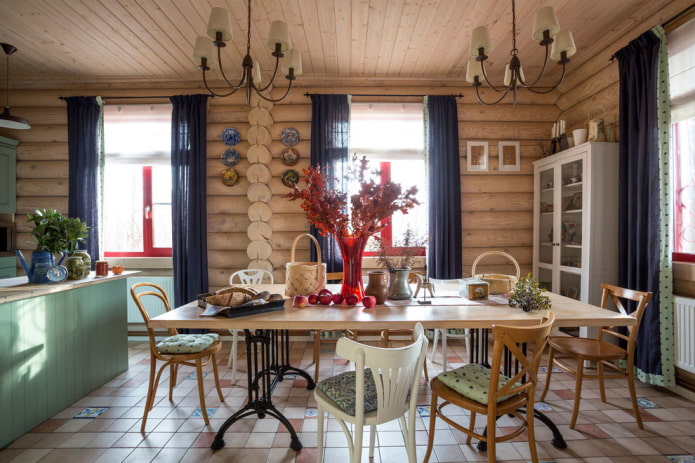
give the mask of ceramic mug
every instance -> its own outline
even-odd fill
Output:
[[[96,261],[95,269],[96,271],[96,276],[107,276],[109,271],[108,265],[108,261],[103,261],[99,260],[101,261]]]

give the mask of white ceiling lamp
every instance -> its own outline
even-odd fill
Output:
[[[536,13],[533,31],[533,39],[539,41],[540,45],[545,47],[545,58],[539,75],[531,84],[526,81],[516,46],[516,21],[515,0],[512,0],[512,48],[510,52],[511,58],[506,68],[502,86],[495,86],[490,82],[485,66],[485,62],[491,49],[488,28],[483,26],[473,30],[470,53],[475,59],[469,61],[467,71],[466,80],[475,87],[479,102],[486,105],[493,105],[499,103],[511,91],[513,95],[514,106],[517,102],[517,89],[521,87],[538,94],[548,93],[556,89],[564,80],[565,72],[565,65],[576,52],[576,48],[571,32],[567,30],[561,30],[554,11],[552,7],[542,7]],[[556,61],[562,66],[562,75],[552,87],[537,85],[545,72],[548,59]],[[497,100],[490,102],[485,102],[481,97],[479,89],[482,85],[483,79],[488,87],[501,95]]]
[[[249,106],[252,92],[256,92],[260,97],[268,101],[275,102],[282,101],[289,93],[294,79],[302,74],[301,59],[301,53],[291,47],[287,25],[281,21],[272,21],[267,44],[275,58],[275,65],[273,73],[267,85],[263,87],[260,67],[252,58],[250,54],[251,20],[251,0],[248,0],[247,31],[246,54],[242,62],[242,72],[241,79],[235,84],[229,81],[222,66],[222,59],[221,50],[232,37],[228,11],[223,8],[212,8],[207,28],[207,33],[212,42],[206,37],[198,37],[195,44],[193,57],[202,73],[203,81],[206,88],[211,95],[223,97],[231,95],[242,88],[246,90],[246,104]],[[206,78],[206,73],[215,62],[219,63],[219,70],[230,91],[218,93],[211,89]],[[272,86],[279,69],[290,83],[284,95],[276,99],[268,97],[262,93]],[[217,54],[213,50],[213,46],[217,48]],[[284,58],[281,65],[280,58]]]
[[[0,116],[0,127],[12,129],[30,129],[31,127],[27,120],[23,118],[11,115],[9,104],[9,56],[18,50],[17,48],[7,43],[0,43],[0,45],[7,56],[6,79],[6,100],[4,110]]]

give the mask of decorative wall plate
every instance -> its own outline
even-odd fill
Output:
[[[282,151],[282,159],[284,164],[288,166],[293,166],[297,164],[299,158],[299,154],[297,150],[293,148],[287,148]]]
[[[240,154],[234,149],[226,149],[222,154],[221,158],[224,165],[228,167],[233,167],[239,162],[240,158]]]
[[[237,145],[240,140],[240,135],[237,129],[232,127],[228,127],[223,130],[221,138],[225,145],[232,146]]]
[[[223,184],[227,186],[231,186],[235,185],[238,181],[239,177],[237,172],[236,170],[232,168],[228,168],[223,172],[222,176],[222,180]]]
[[[283,130],[281,135],[281,139],[284,144],[291,147],[296,145],[300,139],[299,134],[297,130],[293,128],[287,128]]]
[[[288,169],[282,174],[281,179],[283,184],[289,187],[291,187],[297,184],[299,180],[299,176],[298,172],[292,169]]]

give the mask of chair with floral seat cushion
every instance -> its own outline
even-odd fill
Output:
[[[430,381],[432,397],[431,402],[428,445],[423,462],[427,463],[432,451],[436,427],[436,418],[439,417],[453,427],[467,434],[466,444],[470,444],[472,436],[486,443],[488,463],[496,462],[496,443],[509,440],[527,430],[531,459],[534,463],[538,463],[534,429],[534,397],[536,388],[538,367],[550,333],[555,316],[552,312],[548,312],[539,324],[530,326],[507,326],[497,325],[492,327],[493,341],[492,363],[490,367],[474,364],[469,364],[451,371],[442,373]],[[519,426],[500,436],[497,435],[497,419],[505,414],[516,417],[520,422]],[[450,404],[470,411],[468,427],[464,426],[461,421],[460,413],[447,415],[443,411]],[[475,431],[476,414],[487,414],[487,427],[483,435]],[[502,360],[504,356],[507,369],[517,367],[512,377],[502,374]],[[524,416],[520,411],[523,407],[526,411]]]
[[[636,396],[634,372],[634,357],[638,331],[645,311],[652,297],[652,293],[632,290],[606,284],[601,284],[602,294],[601,307],[607,308],[610,300],[622,314],[636,318],[636,326],[628,326],[628,335],[615,331],[610,327],[599,328],[597,339],[566,336],[553,336],[549,340],[548,367],[545,386],[540,400],[544,400],[549,388],[553,365],[562,370],[576,375],[575,393],[572,417],[570,421],[570,428],[574,428],[576,424],[579,408],[583,378],[598,378],[601,401],[606,403],[604,378],[627,378],[629,392],[636,421],[639,428],[644,429]],[[589,374],[584,371],[585,362],[596,362],[596,374]],[[633,311],[629,315],[625,306],[631,301],[635,306]],[[576,363],[569,364],[566,359],[573,359]],[[625,342],[624,346],[615,345],[620,341]],[[610,369],[609,373],[604,372],[604,368]]]
[[[414,330],[415,340],[411,345],[398,348],[384,348],[364,345],[343,337],[338,340],[336,347],[336,354],[355,363],[355,370],[319,381],[314,392],[314,398],[317,402],[318,422],[317,461],[323,461],[325,410],[336,418],[347,438],[351,463],[361,462],[362,443],[364,426],[370,426],[370,444],[369,457],[373,459],[376,425],[399,419],[409,462],[415,463],[415,429],[416,407],[421,374],[428,342],[421,324],[417,323]],[[353,425],[354,433],[350,433],[349,423]]]
[[[274,284],[274,279],[272,274],[270,271],[263,269],[245,269],[232,273],[229,279],[229,284],[232,285],[239,283],[247,285],[268,284]],[[236,380],[238,350],[239,333],[244,330],[231,329],[229,330],[232,335],[232,345],[228,362],[227,367],[232,369],[231,374],[232,381]],[[234,281],[238,279],[238,283]]]
[[[147,395],[141,427],[141,433],[145,433],[145,428],[148,415],[153,408],[157,389],[160,379],[165,367],[169,367],[169,400],[173,401],[173,389],[177,381],[178,369],[180,365],[195,367],[197,379],[200,405],[205,424],[209,426],[209,419],[205,402],[202,367],[211,365],[215,384],[220,401],[225,401],[220,386],[216,360],[216,353],[220,351],[222,345],[218,335],[214,333],[198,334],[180,334],[174,329],[169,329],[169,336],[159,342],[156,341],[154,329],[150,325],[150,318],[144,300],[149,304],[157,303],[162,305],[167,313],[171,310],[169,299],[164,289],[153,283],[144,282],[133,285],[130,292],[143,318],[148,332],[150,349],[150,371]],[[164,361],[163,365],[157,370],[157,361]]]

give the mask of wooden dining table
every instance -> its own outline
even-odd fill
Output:
[[[291,434],[291,449],[298,450],[303,447],[290,422],[272,404],[272,391],[277,383],[290,375],[301,376],[307,380],[309,390],[315,387],[314,379],[304,371],[291,365],[289,359],[289,330],[361,330],[412,329],[418,321],[427,329],[477,329],[484,332],[495,325],[529,325],[538,323],[544,313],[537,311],[526,312],[509,306],[504,296],[491,296],[487,299],[475,301],[460,297],[455,291],[437,291],[434,297],[397,301],[387,300],[385,304],[366,309],[363,305],[308,305],[304,307],[294,307],[291,298],[286,299],[284,306],[271,311],[236,317],[200,315],[206,310],[194,301],[151,319],[150,325],[154,328],[212,329],[217,330],[244,329],[247,351],[247,367],[248,401],[242,408],[226,420],[219,430],[211,446],[215,450],[224,446],[224,433],[235,421],[254,414],[261,418],[270,415],[282,422]],[[635,318],[552,293],[545,293],[551,299],[551,309],[555,314],[554,328],[611,326],[635,326]],[[553,446],[566,449],[566,444],[558,429],[546,416],[536,410],[535,415],[553,431]],[[254,285],[257,290],[283,294],[285,285]],[[328,288],[338,291],[339,284]],[[487,348],[486,336],[482,344]]]

